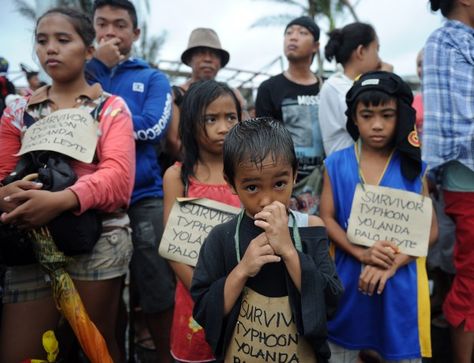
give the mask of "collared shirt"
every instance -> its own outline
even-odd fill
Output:
[[[423,158],[432,169],[442,165],[452,160],[456,160],[474,171],[474,29],[458,21],[448,20],[442,27],[431,34],[424,48],[423,79],[424,122],[423,135]]]
[[[70,163],[79,179],[70,188],[77,196],[80,206],[77,212],[81,213],[88,209],[94,208],[106,212],[112,212],[128,206],[133,186],[135,167],[135,144],[133,136],[133,127],[130,113],[126,104],[120,97],[106,98],[110,95],[104,93],[100,85],[95,84],[77,98],[75,107],[91,112],[98,106],[107,99],[105,106],[100,113],[99,121],[99,137],[96,149],[96,161],[89,164],[74,160]],[[49,96],[49,87],[45,86],[34,93],[29,100],[22,98],[5,110],[0,122],[0,181],[15,168],[19,158],[16,154],[21,147],[22,135],[26,128],[25,120],[33,118],[33,122],[42,119],[59,108]]]

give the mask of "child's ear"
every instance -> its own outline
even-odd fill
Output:
[[[356,51],[355,49],[357,59],[361,60],[362,59],[364,58],[365,49],[363,45],[359,45],[356,49]]]

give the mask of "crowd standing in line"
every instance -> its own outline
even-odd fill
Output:
[[[429,241],[431,245],[440,234],[439,253],[429,252],[428,261],[446,270],[446,261],[453,258],[456,275],[439,317],[451,326],[454,363],[472,363],[474,358],[474,245],[474,132],[471,125],[474,118],[474,0],[428,0],[433,11],[440,10],[447,21],[429,37],[422,51],[422,96],[413,101],[411,89],[378,57],[379,41],[373,26],[357,22],[331,32],[325,50],[326,59],[335,61],[343,67],[324,82],[310,70],[319,49],[320,28],[307,15],[292,20],[285,28],[283,43],[288,69],[260,84],[255,103],[256,118],[249,119],[240,92],[214,80],[230,57],[212,28],[194,28],[180,60],[191,68],[191,78],[173,89],[165,75],[132,55],[132,45],[141,36],[135,7],[129,0],[95,0],[90,17],[68,8],[53,8],[38,18],[35,29],[35,51],[52,84],[38,88],[35,71],[29,73],[30,88],[4,110],[0,123],[0,231],[35,228],[46,224],[68,210],[77,215],[93,209],[101,215],[102,233],[90,252],[72,257],[66,271],[71,275],[90,316],[104,338],[113,362],[126,362],[124,336],[127,322],[122,294],[128,269],[159,362],[261,361],[297,357],[300,362],[364,362],[366,349],[380,362],[418,363],[431,356],[429,293],[425,259],[404,255],[392,241],[379,241],[369,248],[357,246],[345,236],[356,184],[381,185],[434,197],[437,209],[444,208],[449,218],[439,211],[433,215]],[[42,183],[20,180],[6,183],[24,159],[18,155],[26,129],[59,110],[70,112],[85,111],[98,121],[98,139],[92,163],[67,159],[78,179],[70,186],[58,191],[42,190]],[[10,265],[1,268],[0,362],[11,363],[44,356],[41,333],[57,327],[60,315],[53,302],[49,280],[38,264]],[[157,249],[176,197],[204,197],[243,208],[239,216],[213,229],[202,246],[196,268],[160,257]],[[16,90],[6,76],[8,62],[0,57],[0,107],[4,107],[5,97]],[[289,322],[270,329],[271,319],[265,327],[256,312]],[[455,231],[454,258],[450,255],[449,222],[452,218]],[[269,343],[272,336],[287,337],[285,350]]]

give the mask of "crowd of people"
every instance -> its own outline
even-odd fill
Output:
[[[50,272],[44,270],[40,255],[14,255],[18,247],[34,249],[30,232],[49,225],[68,212],[74,219],[91,212],[100,223],[92,244],[78,254],[68,253],[66,271],[71,277],[90,318],[104,339],[109,361],[127,362],[126,331],[128,323],[138,342],[148,340],[156,353],[155,362],[314,362],[345,363],[382,362],[419,363],[432,356],[431,321],[450,326],[454,363],[474,363],[474,0],[430,0],[431,9],[446,17],[443,26],[432,33],[416,60],[423,91],[414,98],[410,88],[379,55],[379,38],[371,24],[356,22],[331,31],[323,55],[341,67],[325,81],[311,71],[311,66],[320,49],[320,29],[312,18],[303,15],[287,23],[283,35],[283,49],[289,68],[259,85],[255,101],[255,117],[250,116],[240,91],[216,80],[218,73],[231,59],[213,28],[195,28],[180,59],[191,69],[191,77],[182,84],[172,86],[164,73],[132,55],[132,44],[140,38],[136,9],[129,0],[95,0],[91,15],[63,7],[51,8],[38,18],[34,32],[35,54],[52,83],[42,85],[35,71],[25,70],[30,87],[14,97],[16,88],[7,78],[8,62],[0,56],[0,309],[0,362],[13,363],[45,358],[43,332],[57,331],[61,361],[78,361],[79,350],[60,326],[60,316],[51,287]],[[385,187],[432,202],[434,211],[426,225],[408,226],[426,231],[427,256],[412,255],[389,238],[377,237],[370,246],[356,245],[348,231],[356,195],[370,186]],[[157,251],[176,198],[183,197],[206,198],[242,209],[234,218],[213,228],[202,245],[196,267],[163,258]],[[130,322],[124,297],[125,276],[130,275]],[[34,161],[41,164],[32,180],[24,178]],[[434,284],[430,295],[427,267]]]

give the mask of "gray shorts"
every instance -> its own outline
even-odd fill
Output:
[[[129,208],[128,212],[130,219],[132,231],[132,238],[134,249],[133,255],[130,267],[131,269],[133,282],[138,290],[140,305],[144,312],[150,314],[162,312],[174,306],[175,280],[174,274],[166,260],[161,257],[158,253],[159,244],[164,230],[163,223],[163,203],[162,199],[156,198],[146,198],[135,203]]]
[[[359,350],[350,350],[338,345],[328,341],[329,346],[331,351],[331,357],[328,363],[357,363],[358,361]],[[422,363],[422,358],[417,358],[415,359],[405,359],[396,361],[394,360],[382,360],[383,363]]]
[[[103,233],[90,254],[80,255],[72,257],[70,262],[65,269],[70,275],[73,280],[97,281],[110,279],[125,275],[128,271],[128,267],[132,254],[131,232],[128,227],[114,229]],[[35,300],[47,297],[52,295],[50,280],[48,274],[43,271],[38,264],[33,264],[29,265],[8,267],[5,274],[3,297],[2,298],[3,303],[17,303]]]

